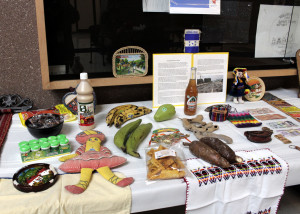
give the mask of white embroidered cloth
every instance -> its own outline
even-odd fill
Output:
[[[184,178],[187,184],[186,211],[187,214],[205,213],[240,214],[272,214],[277,212],[279,202],[284,191],[288,170],[288,166],[286,162],[268,149],[262,149],[260,150],[235,152],[245,160],[238,164],[232,164],[230,168],[225,169],[215,166],[213,166],[202,160],[197,158],[187,160],[187,166],[192,175]]]

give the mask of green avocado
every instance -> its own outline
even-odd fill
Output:
[[[171,104],[163,104],[165,105],[161,105],[157,111],[154,116],[154,120],[157,122],[159,122],[172,119],[172,117],[176,114],[175,107]]]

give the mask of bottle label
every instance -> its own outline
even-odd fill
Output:
[[[190,96],[192,97],[186,96],[188,97],[187,104],[187,109],[190,110],[195,110],[197,107],[197,98],[194,96]]]
[[[94,106],[93,102],[89,103],[79,103],[78,101],[78,109],[79,125],[82,126],[90,126],[94,124]]]

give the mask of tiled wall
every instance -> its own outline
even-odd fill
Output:
[[[34,103],[34,108],[48,108],[60,103],[63,95],[69,91],[65,90],[60,90],[46,91],[42,89],[37,32],[35,6],[35,0],[0,0],[0,95],[7,94],[18,94],[24,98],[30,98]],[[152,96],[152,84],[140,85],[108,87],[103,87],[95,88],[98,104],[107,103],[111,103],[126,102],[142,100],[151,100]],[[267,89],[271,89],[275,87],[285,87],[297,86],[297,77],[282,77],[280,78],[271,78],[265,79]],[[229,81],[229,86],[231,81]]]
[[[24,98],[30,98],[34,103],[35,107],[43,108],[47,108],[61,98],[58,92],[44,91],[42,88],[40,66],[38,41],[37,32],[35,6],[35,0],[14,0],[12,1],[0,0],[0,79],[0,94],[18,94]]]

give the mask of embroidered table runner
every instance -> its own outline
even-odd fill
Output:
[[[186,214],[207,213],[213,213],[232,214],[236,213],[255,214],[260,213],[267,214],[276,213],[280,199],[283,194],[288,171],[288,166],[286,162],[268,149],[262,149],[260,150],[235,152],[245,160],[241,163],[233,164],[229,168],[225,169],[216,166],[212,166],[200,159],[196,158],[187,160],[187,166],[192,175],[184,178],[187,184]]]
[[[12,117],[12,111],[9,109],[4,109],[0,110],[0,150],[2,146],[8,131],[11,123]]]

